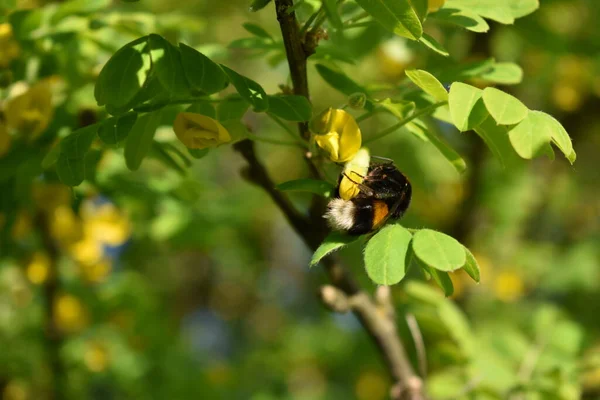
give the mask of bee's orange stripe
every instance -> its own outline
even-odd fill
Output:
[[[385,220],[389,212],[388,206],[385,202],[376,200],[375,202],[374,200],[374,205],[373,226],[375,227]]]

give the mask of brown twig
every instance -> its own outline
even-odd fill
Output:
[[[399,400],[424,400],[422,380],[415,374],[396,329],[396,317],[388,294],[383,296],[379,292],[377,302],[360,288],[348,271],[332,257],[327,257],[321,261],[333,286],[325,286],[321,291],[321,297],[327,307],[338,312],[352,311],[358,318],[368,334],[372,337],[387,365],[393,380],[392,398]],[[292,227],[313,251],[318,247],[327,232],[326,228],[322,222],[302,215],[295,209],[285,194],[276,189],[265,168],[257,158],[254,149],[254,143],[248,140],[235,143],[234,148],[248,161],[248,166],[243,173],[246,179],[264,189],[281,210]]]

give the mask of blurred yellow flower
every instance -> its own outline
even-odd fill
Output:
[[[202,149],[216,146],[231,141],[231,137],[228,131],[217,121],[209,117],[199,114],[187,112],[181,112],[176,117],[173,126],[174,131],[179,140],[187,147],[191,149]]]
[[[0,26],[0,68],[7,68],[12,60],[16,59],[20,53],[20,48],[18,44],[14,39],[11,24],[7,23],[2,23]]]
[[[339,163],[351,160],[359,150],[361,146],[362,140],[360,128],[353,117],[344,110],[329,108],[315,118],[311,123],[311,128],[315,134],[315,140],[318,146],[326,152],[331,160]]]
[[[93,372],[100,372],[104,371],[107,367],[109,363],[109,354],[106,346],[102,343],[95,341],[91,341],[93,342],[88,343],[87,347],[85,351],[84,358],[85,363],[88,369]]]
[[[82,274],[85,280],[91,283],[100,283],[106,280],[112,270],[112,266],[110,261],[106,259],[103,259],[93,264],[81,264],[80,266]]]
[[[517,300],[523,296],[525,290],[524,283],[521,276],[514,271],[501,271],[495,278],[493,290],[496,298],[504,302],[512,302]]]
[[[87,313],[84,306],[78,298],[69,294],[63,294],[56,299],[53,305],[54,317],[56,326],[62,331],[68,333],[73,333],[82,330],[87,324]]]
[[[362,183],[363,179],[367,175],[370,161],[370,156],[367,148],[361,148],[352,159],[345,164],[344,173],[339,186],[339,194],[342,199],[349,200],[358,195],[360,190],[358,184]]]
[[[428,0],[428,12],[431,13],[436,11],[440,9],[444,4],[446,0]]]
[[[53,183],[35,183],[32,189],[32,196],[38,208],[45,211],[53,211],[57,208],[63,206],[70,206],[73,197],[71,189],[63,184]]]
[[[59,206],[53,210],[50,216],[50,228],[51,236],[63,246],[67,247],[79,240],[82,236],[81,224],[71,207],[66,205],[64,206]]]
[[[373,400],[386,399],[389,385],[389,381],[379,374],[371,371],[368,371],[361,374],[358,379],[355,388],[356,397],[360,400]]]
[[[50,273],[51,261],[47,254],[40,252],[36,252],[27,266],[26,273],[27,277],[31,283],[38,285],[44,283],[48,278]]]
[[[581,90],[575,85],[563,80],[561,80],[554,83],[552,90],[552,101],[557,107],[563,111],[572,112],[580,108],[583,101]]]
[[[72,257],[79,263],[85,265],[92,265],[98,263],[102,259],[103,255],[103,249],[101,243],[97,242],[94,238],[86,234],[83,238],[72,245],[69,250]]]
[[[27,212],[23,211],[19,211],[17,215],[11,232],[13,239],[17,240],[21,240],[25,238],[31,231],[32,227],[32,223],[31,216]]]
[[[6,154],[10,148],[11,140],[11,138],[6,125],[3,120],[0,119],[0,158]]]
[[[394,38],[386,41],[380,45],[376,54],[377,60],[376,58],[377,63],[374,67],[379,69],[384,76],[390,79],[396,79],[404,75],[404,70],[412,65],[416,58],[414,51],[408,47],[406,40],[395,36]]]
[[[1,394],[3,400],[26,400],[30,399],[28,391],[25,385],[17,381],[10,381],[4,388]]]
[[[124,244],[131,235],[131,224],[126,215],[119,211],[116,206],[110,203],[103,204],[97,207],[93,206],[91,202],[86,202],[81,209],[81,215],[84,221],[84,230],[86,235],[101,243],[111,246],[118,246]]]
[[[5,107],[6,123],[8,127],[29,138],[29,140],[34,140],[42,134],[48,125],[53,114],[52,99],[52,94],[48,83],[43,81],[37,83],[21,94],[11,98],[7,101]]]

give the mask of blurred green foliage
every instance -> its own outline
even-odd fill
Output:
[[[319,268],[307,269],[311,256],[265,194],[241,179],[242,160],[227,146],[187,153],[170,127],[180,107],[165,107],[156,119],[157,130],[143,164],[119,144],[119,123],[98,106],[93,90],[103,65],[122,45],[154,32],[174,43],[182,42],[230,68],[226,75],[242,74],[259,83],[266,93],[289,93],[288,68],[272,2],[254,1],[250,13],[248,0],[170,2],[159,0],[134,2],[13,0],[0,2],[0,105],[0,392],[3,399],[217,398],[230,399],[385,399],[390,381],[370,340],[352,315],[327,314],[313,294],[325,278]],[[404,75],[406,69],[427,69],[445,84],[460,79],[479,89],[497,83],[531,110],[544,110],[561,122],[572,137],[578,158],[574,167],[561,157],[520,161],[503,167],[475,133],[459,133],[450,124],[438,122],[449,115],[413,124],[370,144],[371,153],[391,158],[412,181],[414,198],[402,224],[409,228],[438,228],[470,247],[481,268],[481,282],[476,285],[463,270],[449,273],[455,292],[449,300],[414,268],[393,291],[399,314],[415,316],[425,342],[428,391],[432,399],[592,399],[600,397],[600,175],[596,154],[600,147],[600,64],[598,58],[600,9],[593,0],[543,0],[540,9],[507,25],[500,24],[529,13],[528,5],[508,11],[473,8],[466,19],[446,10],[469,0],[451,0],[422,25],[433,41],[425,44],[398,37],[373,21],[344,30],[327,0],[323,22],[328,38],[319,42],[308,69],[313,110],[342,106],[355,91],[369,94],[365,107],[374,107],[373,99],[398,91],[421,109],[429,103]],[[189,109],[219,119],[233,133],[248,127],[253,135],[279,142],[291,140],[275,120],[249,111],[230,85],[227,100],[216,104],[195,103]],[[276,184],[308,176],[298,147],[264,142],[257,148]],[[365,138],[395,123],[409,111],[391,103],[392,113],[379,113],[360,124]],[[367,288],[375,287],[365,273],[360,240],[339,253]],[[464,175],[448,155],[422,138],[433,131],[467,165]],[[303,0],[295,11],[304,22],[322,6],[318,0]],[[407,322],[400,318],[398,327],[416,365],[417,355]],[[69,134],[101,120],[106,129],[104,137],[86,139],[85,129]],[[358,16],[360,3],[347,0],[341,6],[342,15]],[[295,205],[307,210],[310,194],[291,193]],[[126,103],[136,94],[138,82],[128,81],[135,93],[117,100]],[[334,183],[339,171],[326,165],[329,180]],[[83,183],[71,189],[59,182]],[[249,97],[255,112],[262,105]]]

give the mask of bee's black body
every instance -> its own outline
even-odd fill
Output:
[[[325,216],[329,221],[330,226],[337,230],[345,231],[352,235],[361,235],[377,229],[389,219],[400,219],[410,204],[412,192],[410,181],[391,163],[372,164],[362,182],[357,184],[360,190],[356,196],[349,200],[342,200],[339,196],[339,181],[336,190],[336,197],[329,203],[328,211]]]

